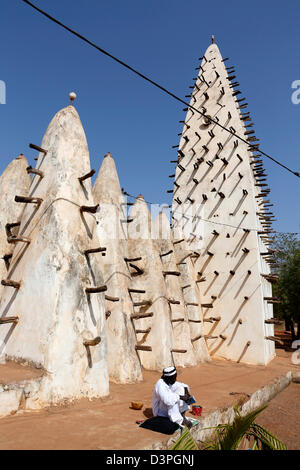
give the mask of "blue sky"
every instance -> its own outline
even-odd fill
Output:
[[[35,153],[27,147],[30,141],[39,145],[50,120],[57,111],[69,103],[68,93],[74,90],[78,96],[76,103],[88,140],[92,167],[98,170],[105,153],[111,152],[115,158],[121,183],[125,190],[134,195],[143,194],[145,199],[157,203],[170,203],[171,199],[166,190],[171,188],[170,175],[174,166],[169,163],[177,154],[170,148],[177,143],[181,125],[177,122],[184,119],[183,106],[38,14],[20,0],[2,0],[0,38],[1,58],[0,79],[6,82],[7,103],[0,106],[1,135],[0,154],[0,172],[19,153],[24,153],[33,166]],[[296,171],[300,171],[300,106],[292,103],[292,82],[300,79],[299,29],[300,3],[272,0],[244,2],[240,0],[216,0],[209,2],[197,0],[54,0],[31,0],[38,6],[169,89],[182,98],[188,93],[199,57],[203,55],[214,34],[223,57],[230,57],[228,64],[235,66],[240,88],[247,99],[257,135],[264,150]],[[298,202],[300,198],[300,180],[272,162],[265,160],[276,218],[274,228],[279,231],[300,232],[300,220]]]

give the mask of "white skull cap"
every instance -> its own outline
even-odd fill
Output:
[[[163,371],[163,375],[169,377],[167,376],[172,376],[176,374],[177,372],[176,368],[172,366],[170,367],[164,368]]]

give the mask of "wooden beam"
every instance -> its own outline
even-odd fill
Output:
[[[80,211],[81,213],[86,212],[95,214],[96,213],[99,206],[99,204],[98,204],[94,206],[84,206],[84,205],[80,207]]]
[[[44,172],[43,172],[40,170],[34,168],[30,166],[29,165],[26,169],[26,170],[28,174],[32,174],[40,176],[41,180],[44,176]]]
[[[34,144],[30,143],[29,146],[30,148],[38,151],[39,152],[44,153],[45,156],[47,154],[47,150],[44,149]]]
[[[99,248],[94,248],[85,250],[84,253],[86,255],[93,253],[104,252],[108,249],[105,247],[97,247]]]
[[[39,198],[23,196],[15,196],[15,202],[20,203],[31,203],[40,205],[43,201],[43,199]]]
[[[163,257],[168,255],[174,252],[172,251],[174,250],[171,250],[167,252],[159,255],[161,256],[159,257]]]
[[[277,342],[282,345],[284,345],[284,343],[280,338],[273,336],[266,336],[265,339],[270,340],[276,342]]]
[[[202,335],[198,335],[197,337],[191,339],[191,342],[194,342],[202,338]]]
[[[134,270],[135,268],[136,273],[135,271],[135,275],[142,275],[144,272],[144,270],[135,265],[131,263],[129,263],[129,266],[133,268]]]
[[[18,323],[19,319],[19,317],[17,316],[14,316],[10,317],[4,317],[0,318],[0,324],[15,323],[15,324]]]
[[[180,272],[176,271],[163,271],[163,274],[164,276],[169,275],[180,276],[181,274]]]
[[[134,302],[133,305],[134,307],[141,306],[148,306],[152,305],[152,301],[150,300],[144,300],[146,301]]]
[[[6,286],[12,287],[16,289],[19,289],[21,285],[21,283],[6,279],[1,281],[1,285]]]
[[[95,338],[90,340],[84,339],[83,343],[85,347],[90,346],[95,346],[99,344],[101,340],[101,338],[99,337],[95,337]]]
[[[152,347],[151,346],[141,345],[136,345],[135,348],[135,350],[148,351],[152,351]]]
[[[105,295],[105,300],[109,301],[116,302],[120,300],[118,297],[113,297]]]
[[[146,334],[150,332],[151,331],[151,327],[150,327],[145,330],[136,330],[134,331],[138,334]]]
[[[107,286],[105,285],[101,286],[95,287],[87,287],[85,290],[87,294],[95,293],[99,293],[107,291]]]
[[[180,243],[184,241],[184,239],[180,239],[180,240],[173,241],[173,243],[174,245]]]
[[[139,293],[143,294],[146,293],[146,290],[136,289],[132,288],[128,288],[128,292],[131,293]]]
[[[5,229],[7,237],[12,237],[13,235],[11,231],[12,228],[19,227],[21,224],[21,222],[17,222],[13,223],[8,223],[5,225]]]
[[[85,174],[85,175],[78,178],[79,182],[81,183],[86,179],[91,178],[96,172],[96,170],[92,169],[89,173]]]
[[[124,261],[127,262],[136,262],[142,260],[142,257],[130,258],[126,258],[125,256]]]
[[[16,236],[12,236],[7,238],[7,242],[11,244],[13,243],[22,242],[29,244],[32,241],[29,238]]]
[[[153,312],[148,312],[146,313],[139,313],[131,315],[130,319],[131,318],[133,320],[144,318],[153,317]]]
[[[266,319],[265,322],[267,324],[271,324],[280,325],[284,322],[283,321],[273,318],[269,319]]]

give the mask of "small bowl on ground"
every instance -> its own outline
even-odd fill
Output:
[[[134,401],[132,402],[131,403],[131,408],[137,410],[141,410],[143,408],[143,404],[142,402]]]

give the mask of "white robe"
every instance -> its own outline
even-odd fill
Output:
[[[156,416],[169,417],[170,421],[178,423],[180,426],[183,421],[182,413],[190,408],[184,401],[180,400],[179,395],[185,395],[184,387],[190,388],[185,384],[177,381],[172,385],[167,385],[163,379],[159,379],[155,386],[152,399],[152,403],[153,415]]]

